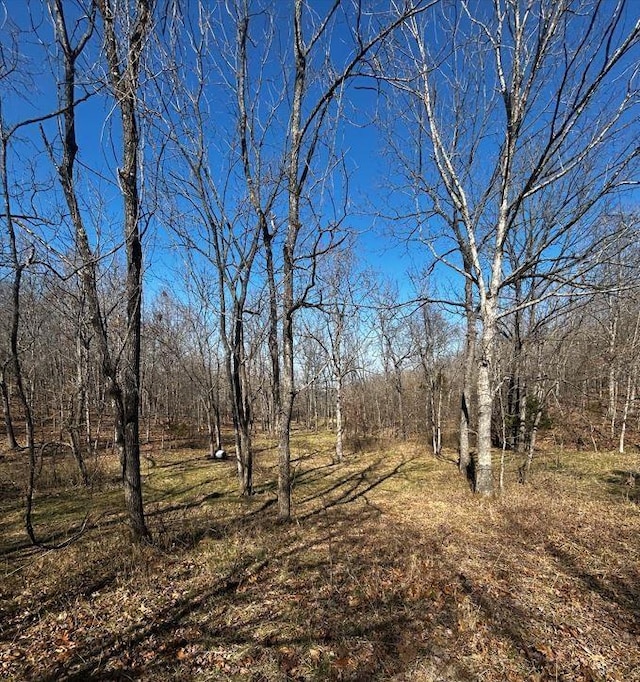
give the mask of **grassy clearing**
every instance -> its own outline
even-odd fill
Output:
[[[351,455],[342,466],[331,464],[331,436],[302,434],[295,441],[294,523],[277,525],[274,486],[276,453],[265,443],[258,443],[257,494],[247,500],[237,496],[233,462],[206,461],[203,450],[148,451],[143,470],[149,524],[155,539],[154,547],[132,547],[124,524],[115,463],[101,462],[99,482],[91,494],[51,490],[37,499],[37,529],[40,536],[61,535],[80,523],[87,508],[92,508],[87,531],[79,541],[60,551],[36,551],[24,545],[21,528],[19,461],[1,460],[3,497],[0,507],[0,677],[9,680],[416,680],[420,681],[469,680],[640,680],[640,512],[634,490],[624,484],[630,470],[638,470],[638,457],[612,454],[554,453],[539,460],[530,486],[513,484],[516,463],[508,459],[507,492],[490,500],[472,497],[450,461],[436,461],[416,445],[388,445]]]

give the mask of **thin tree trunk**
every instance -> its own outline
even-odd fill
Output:
[[[470,277],[466,277],[465,285],[466,333],[465,339],[463,382],[461,395],[460,412],[459,457],[458,463],[460,472],[468,478],[474,484],[471,468],[470,437],[471,423],[471,400],[474,370],[475,366],[476,320],[473,304],[473,283]]]
[[[282,365],[279,424],[278,501],[278,516],[281,521],[288,521],[291,516],[290,432],[295,396],[294,371],[294,356],[293,319],[295,311],[294,300],[295,250],[301,227],[300,218],[300,204],[301,184],[299,174],[303,132],[301,128],[302,102],[306,78],[306,56],[304,52],[302,30],[302,0],[295,0],[293,10],[294,29],[293,46],[295,65],[291,111],[289,123],[290,145],[287,173],[288,207],[288,220],[286,237],[283,247],[282,316]]]
[[[519,414],[517,435],[516,444],[516,451],[521,454],[524,450],[526,442],[527,410],[527,394],[526,385],[524,386],[519,386]]]
[[[617,394],[618,390],[617,379],[617,361],[616,346],[618,334],[618,321],[619,311],[617,301],[609,301],[610,312],[612,316],[609,323],[609,362],[608,385],[608,415],[610,422],[610,428],[612,439],[615,434],[617,412]],[[615,306],[615,310],[611,312],[612,306]]]
[[[536,412],[529,436],[529,440],[527,448],[527,455],[525,463],[520,472],[520,481],[523,485],[529,480],[530,472],[534,454],[537,436],[537,433],[543,412],[542,407],[542,399],[540,398],[539,406]]]
[[[432,376],[429,381],[430,386],[429,395],[429,416],[431,431],[431,436],[432,452],[435,457],[439,457],[440,453],[438,444],[439,440],[438,411],[436,397],[436,381]]]
[[[74,392],[69,401],[69,413],[67,421],[67,426],[73,456],[78,466],[84,486],[88,486],[89,482],[88,474],[82,451],[80,432],[86,398],[86,388],[85,377],[83,369],[83,362],[81,333],[78,329],[76,341],[76,383]]]
[[[504,489],[505,458],[507,443],[508,440],[506,420],[511,400],[507,400],[507,411],[505,411],[504,400],[500,391],[499,396],[500,410],[502,433],[502,442],[500,462],[499,481],[499,489],[502,493]]]
[[[291,513],[291,484],[290,461],[290,432],[295,394],[293,356],[293,267],[292,250],[288,243],[285,248],[285,259],[283,289],[283,350],[281,402],[281,411],[279,417],[279,434],[278,487],[278,515],[280,520],[285,521],[290,519]]]
[[[221,449],[221,444],[220,433],[218,428],[219,412],[212,399],[210,397],[205,401],[205,405],[207,432],[209,444],[209,457],[214,458],[217,451]]]
[[[243,354],[243,360],[240,370],[240,375],[242,391],[242,419],[241,442],[244,464],[243,491],[243,495],[253,495],[253,458],[252,435],[252,415],[250,397],[249,377],[247,371],[246,360],[244,357],[244,340],[242,337],[241,342],[241,346]]]
[[[400,428],[400,434],[403,441],[407,441],[407,435],[404,400],[404,393],[402,381],[402,370],[395,366],[394,371],[395,382],[394,383],[398,399],[399,424]]]
[[[265,251],[267,281],[269,297],[269,310],[268,343],[271,366],[271,393],[269,419],[269,427],[272,434],[279,433],[279,419],[282,411],[281,400],[281,385],[278,334],[278,312],[277,291],[272,246],[273,235],[269,231],[266,219],[263,223],[263,243]]]
[[[21,262],[12,211],[8,177],[8,164],[7,155],[9,139],[5,132],[1,108],[0,110],[0,175],[2,186],[2,200],[5,217],[13,278],[11,288],[11,318],[9,334],[9,351],[17,395],[23,409],[26,429],[26,443],[29,460],[29,468],[25,509],[25,529],[30,540],[37,545],[37,541],[32,524],[32,508],[35,489],[36,461],[34,426],[32,411],[24,386],[19,348],[19,336],[21,320],[21,288],[24,271],[30,261]]]
[[[336,462],[341,463],[344,457],[344,429],[342,403],[343,403],[343,378],[339,373],[335,382],[335,414],[336,436],[336,441],[335,458]]]
[[[608,410],[608,414],[610,422],[610,429],[612,438],[615,434],[617,413],[617,388],[616,369],[612,361],[612,363],[609,369],[608,384],[609,405]]]
[[[90,383],[89,360],[89,343],[86,339],[83,344],[82,354],[83,362],[83,368],[85,397],[83,406],[84,410],[83,418],[84,426],[84,439],[87,453],[91,451],[92,435],[92,422],[90,397],[91,395],[89,381]]]
[[[625,450],[625,439],[628,417],[630,406],[635,400],[636,386],[635,378],[632,378],[632,373],[629,373],[627,380],[626,396],[623,410],[620,434],[619,443],[619,451],[622,455]]]
[[[15,431],[13,425],[13,421],[11,411],[9,390],[8,385],[5,379],[7,365],[6,362],[2,370],[2,376],[0,382],[0,389],[2,397],[3,413],[8,448],[14,450],[18,448],[18,444],[15,435]]]
[[[243,303],[236,301],[233,310],[233,337],[231,342],[226,342],[226,362],[231,396],[232,416],[234,427],[237,471],[242,495],[252,495],[251,421],[249,409],[247,378],[244,369],[244,348],[242,311]],[[224,293],[222,280],[220,282],[220,293],[221,307],[220,324],[223,338],[226,338],[226,314],[224,306]]]
[[[436,440],[435,442],[436,446],[434,454],[439,458],[442,454],[442,407],[443,403],[442,382],[439,382],[438,392],[437,397],[435,418]]]

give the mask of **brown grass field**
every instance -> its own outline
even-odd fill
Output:
[[[155,544],[136,548],[129,540],[115,458],[105,457],[95,465],[93,490],[67,484],[75,474],[63,457],[43,463],[35,509],[36,533],[45,540],[62,540],[89,515],[85,533],[64,549],[34,549],[24,540],[22,493],[26,454],[0,455],[0,680],[108,680],[313,680],[520,681],[640,681],[640,508],[637,489],[624,484],[629,472],[640,469],[639,454],[551,452],[537,459],[529,486],[515,483],[515,462],[508,458],[505,491],[491,499],[473,497],[450,459],[436,460],[422,446],[381,444],[351,455],[343,465],[331,464],[331,435],[296,434],[295,441],[294,522],[276,524],[275,452],[267,442],[258,442],[256,481],[257,494],[246,500],[238,496],[233,461],[211,462],[199,448],[149,449],[143,463],[146,509]]]

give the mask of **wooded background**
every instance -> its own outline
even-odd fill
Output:
[[[3,209],[0,242],[1,385],[7,448],[24,448],[28,479],[26,530],[35,542],[30,505],[47,448],[68,450],[84,483],[90,485],[93,460],[114,448],[120,455],[126,502],[134,537],[147,540],[140,472],[140,445],[152,438],[207,438],[210,454],[223,447],[237,459],[240,493],[252,494],[255,432],[270,432],[279,443],[278,508],[281,520],[291,517],[291,429],[334,430],[337,462],[378,435],[420,440],[438,457],[445,447],[458,450],[460,468],[480,494],[503,485],[498,451],[520,454],[519,482],[526,482],[538,444],[599,450],[637,446],[640,423],[637,401],[640,334],[638,278],[638,107],[639,5],[621,0],[539,0],[364,2],[358,0],[181,2],[167,0],[54,0],[3,6],[0,64],[0,171]],[[395,272],[380,272],[364,253],[388,248]]]

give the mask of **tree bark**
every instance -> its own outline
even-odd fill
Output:
[[[5,377],[7,366],[6,362],[2,369],[2,375],[0,381],[0,389],[2,397],[3,414],[5,426],[5,431],[7,439],[7,445],[9,449],[14,450],[18,448],[18,444],[15,435],[11,410],[9,388]]]
[[[478,493],[487,495],[493,493],[492,466],[492,448],[491,427],[493,408],[492,367],[494,343],[496,332],[496,306],[494,298],[488,298],[484,306],[482,331],[477,383],[478,391],[478,449],[475,476],[475,489]]]
[[[335,457],[335,461],[340,464],[344,458],[344,428],[342,404],[343,402],[343,377],[339,374],[335,380],[335,422],[336,434]]]
[[[141,541],[150,539],[144,516],[140,464],[139,410],[142,276],[142,247],[140,225],[140,201],[138,187],[138,172],[140,139],[137,114],[140,62],[152,19],[153,0],[136,0],[132,27],[127,37],[126,60],[122,59],[115,26],[114,8],[110,0],[95,0],[103,20],[105,50],[113,94],[120,112],[122,129],[122,166],[118,172],[123,200],[124,228],[127,269],[125,287],[127,334],[124,342],[122,392],[124,442],[120,445],[125,501],[134,540]]]
[[[285,521],[290,519],[291,509],[290,434],[295,394],[293,352],[294,354],[293,326],[294,298],[293,283],[294,271],[292,239],[291,232],[284,249],[283,312],[282,356],[283,360],[281,370],[281,407],[278,419],[279,423],[278,496],[278,515],[280,520]],[[294,229],[296,229],[297,216],[296,207],[297,203],[294,198],[292,212],[294,216]]]
[[[269,414],[269,431],[273,434],[279,433],[279,419],[282,411],[281,400],[280,352],[278,338],[278,298],[272,245],[273,235],[269,230],[267,221],[263,219],[263,243],[265,252],[269,305],[268,344],[271,367],[271,396]]]
[[[471,401],[475,362],[476,328],[476,320],[473,297],[473,282],[468,275],[465,281],[465,295],[466,329],[464,353],[463,385],[461,394],[459,448],[459,459],[458,463],[460,472],[468,478],[474,484],[471,468],[470,437],[471,423]],[[466,265],[466,269],[470,270],[470,265]]]

